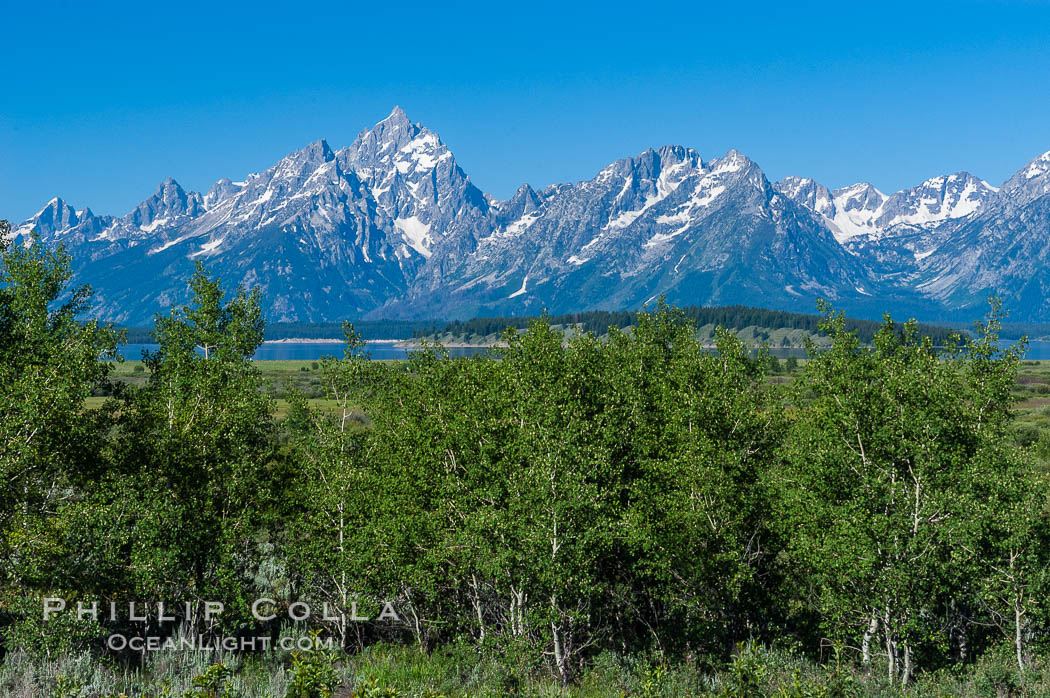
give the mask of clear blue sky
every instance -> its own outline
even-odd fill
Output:
[[[895,191],[934,175],[964,169],[997,184],[1033,157],[1050,149],[1050,3],[736,3],[630,4],[514,3],[258,3],[236,7],[226,3],[54,3],[4,2],[0,61],[0,216],[21,221],[56,194],[98,213],[123,214],[171,175],[186,187],[203,191],[220,177],[239,178],[322,136],[337,148],[400,104],[411,118],[439,132],[478,187],[500,198],[509,196],[522,181],[537,185],[590,178],[608,162],[671,142],[695,147],[708,159],[735,147],[755,159],[773,180],[789,174],[809,175],[834,188],[866,178],[884,191]]]

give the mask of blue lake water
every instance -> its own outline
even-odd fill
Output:
[[[345,345],[333,343],[263,343],[253,358],[257,360],[317,360],[326,356],[342,357]],[[366,348],[374,359],[406,359],[409,350],[386,343],[380,344],[368,344]],[[122,347],[120,353],[125,359],[138,360],[142,358],[143,351],[156,351],[160,346],[155,344],[127,344]],[[472,347],[470,348],[449,348],[449,354],[456,357],[471,356],[480,353],[485,349]]]
[[[326,356],[342,357],[344,348],[343,344],[327,343],[300,343],[284,342],[282,343],[264,343],[253,357],[257,360],[317,360]],[[410,350],[388,343],[368,344],[366,348],[373,359],[406,359]],[[155,344],[126,344],[121,349],[121,355],[128,360],[140,360],[144,351],[154,351],[160,347]],[[451,357],[470,357],[484,352],[488,349],[481,347],[460,347],[447,349]],[[780,358],[791,356],[803,359],[806,355],[805,350],[796,348],[777,348],[771,350],[771,354]]]
[[[1050,341],[1029,341],[1028,350],[1023,358],[1029,360],[1050,360]],[[1014,344],[1016,340],[1003,340],[999,342],[999,346],[1004,349],[1008,348]]]
[[[269,343],[261,345],[254,358],[258,360],[317,360],[325,356],[342,357],[344,345],[331,343],[290,343]],[[387,343],[366,345],[373,359],[405,359],[410,350]],[[1031,360],[1050,360],[1050,341],[1031,341],[1025,358]],[[120,349],[124,359],[139,360],[144,350],[157,350],[158,344],[126,344]],[[448,350],[451,356],[458,357],[472,356],[484,352],[484,348],[473,347],[469,348],[452,348]],[[791,356],[804,358],[806,354],[802,349],[778,349],[771,350],[772,354],[780,358]],[[999,345],[1005,349],[1013,344],[1013,340],[1002,340]]]

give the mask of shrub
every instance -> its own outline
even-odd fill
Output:
[[[231,698],[232,678],[233,671],[224,662],[210,666],[204,673],[197,676],[193,679],[193,689],[183,694],[183,698]]]
[[[307,651],[292,653],[292,681],[285,698],[331,698],[339,682],[339,676],[334,666],[337,654],[333,651],[325,649],[318,644],[319,633],[315,631],[311,635],[315,642],[314,647]]]
[[[56,613],[45,622],[42,611],[42,597],[21,597],[10,601],[6,608],[12,619],[11,624],[4,628],[5,648],[9,651],[21,650],[33,661],[48,661],[64,657],[89,648],[103,634],[101,626],[97,622],[87,619],[78,619],[75,613],[68,612]]]

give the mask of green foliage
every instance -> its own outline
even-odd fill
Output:
[[[211,666],[203,673],[193,678],[193,689],[183,693],[183,698],[232,698],[232,670],[225,663],[218,663]]]
[[[1000,354],[997,343],[998,306],[962,348],[940,356],[911,322],[899,331],[888,318],[870,350],[861,347],[855,333],[847,331],[842,316],[827,312],[825,330],[834,340],[830,351],[813,354],[795,387],[798,401],[805,404],[784,447],[784,470],[776,475],[794,578],[813,594],[799,602],[814,604],[826,632],[861,649],[867,662],[875,633],[880,631],[887,645],[889,678],[910,682],[919,659],[959,639],[943,635],[931,617],[945,610],[944,625],[955,624],[963,606],[971,619],[982,605],[987,624],[1002,626],[1009,595],[1031,594],[1043,582],[1023,575],[1020,565],[1034,574],[1045,563],[1024,556],[1035,552],[1014,538],[1036,545],[1046,524],[1040,507],[1033,504],[1035,474],[1004,444],[1020,347]],[[981,590],[979,580],[995,581],[997,591]]]
[[[59,675],[56,679],[56,684],[54,694],[56,698],[75,698],[80,695],[84,687],[83,684],[75,679]]]
[[[157,318],[156,334],[160,347],[143,359],[150,373],[144,386],[127,391],[117,451],[118,470],[129,477],[116,476],[108,484],[115,498],[98,505],[116,516],[138,593],[186,601],[223,600],[244,609],[251,591],[244,585],[246,554],[255,543],[273,475],[270,465],[275,445],[274,405],[264,392],[259,372],[249,359],[262,340],[263,324],[257,293],[238,292],[226,301],[218,281],[209,279],[200,265],[190,283],[192,304],[174,309],[169,317]],[[198,616],[186,620],[197,624]]]
[[[292,653],[292,681],[285,698],[331,698],[339,682],[339,676],[334,667],[337,655],[332,651],[318,646],[320,632],[315,632],[310,635],[315,641],[314,647],[310,650]]]
[[[768,667],[760,655],[754,652],[751,647],[742,647],[740,651],[733,659],[730,665],[722,692],[727,698],[761,698],[766,695],[766,686],[769,679],[768,672]]]
[[[70,561],[84,559],[67,547],[59,511],[75,505],[69,494],[89,481],[98,468],[97,457],[107,414],[86,414],[79,408],[87,396],[107,377],[120,337],[117,332],[96,322],[80,322],[76,316],[87,309],[91,294],[87,287],[70,288],[70,260],[62,248],[48,251],[35,236],[28,246],[7,247],[0,241],[0,588],[40,588],[72,582]],[[6,224],[0,227],[0,240],[6,235]]]
[[[58,613],[45,620],[42,613],[43,601],[41,597],[15,597],[3,607],[11,622],[3,631],[7,646],[12,649],[16,648],[37,661],[48,661],[80,651],[92,649],[103,635],[103,630],[100,624],[88,618],[80,619],[73,613]]]
[[[762,380],[763,363],[725,332],[718,338],[720,357],[704,351],[685,317],[663,306],[628,335],[616,333],[606,343],[584,334],[563,345],[561,336],[539,322],[524,333],[507,333],[507,346],[493,357],[454,362],[439,348],[425,347],[404,366],[364,362],[358,337],[350,333],[346,360],[323,365],[328,396],[344,406],[342,415],[309,409],[303,397],[294,398],[287,426],[295,436],[295,458],[307,468],[295,500],[304,502],[289,555],[312,599],[329,601],[344,614],[350,604],[395,599],[405,618],[400,627],[424,644],[465,635],[495,651],[547,657],[553,670],[567,682],[579,671],[591,651],[614,642],[636,645],[722,642],[743,630],[749,616],[747,599],[763,596],[756,577],[765,567],[759,465],[773,453],[779,427]],[[362,403],[372,420],[368,431],[350,430],[348,407]]]

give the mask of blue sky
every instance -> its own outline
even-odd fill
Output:
[[[524,181],[536,186],[590,178],[608,162],[668,142],[695,147],[707,159],[736,147],[757,161],[771,179],[798,173],[836,188],[865,178],[887,193],[932,176],[964,169],[997,184],[1050,146],[1050,3],[761,3],[466,3],[257,3],[237,6],[224,3],[27,3],[5,0],[0,58],[0,216],[21,221],[56,194],[98,213],[123,214],[171,175],[187,188],[204,190],[223,175],[237,179],[322,136],[337,149],[400,103],[411,118],[439,132],[476,185],[498,197],[507,197]]]

